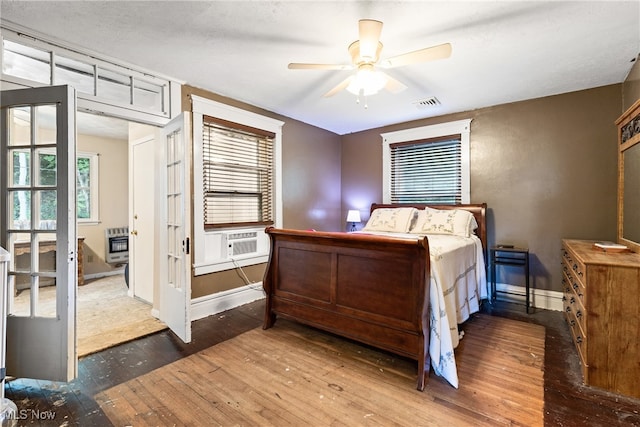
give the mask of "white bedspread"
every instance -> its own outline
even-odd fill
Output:
[[[434,372],[443,377],[453,386],[458,388],[458,378],[454,350],[458,346],[459,340],[458,325],[467,320],[471,314],[479,311],[480,301],[488,296],[485,265],[481,241],[476,235],[469,238],[450,235],[433,235],[428,235],[431,266],[430,301],[430,332],[429,351]],[[421,236],[413,234],[376,233],[368,232],[366,233],[416,239]]]

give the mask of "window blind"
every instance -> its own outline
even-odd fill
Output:
[[[391,181],[390,194],[392,203],[459,204],[462,199],[461,134],[431,139],[390,144]]]
[[[275,134],[262,130],[204,115],[203,128],[203,154],[204,216],[205,228],[252,225],[266,225],[273,224],[273,198],[274,170],[273,163]]]

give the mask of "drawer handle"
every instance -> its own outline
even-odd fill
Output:
[[[571,307],[569,306],[567,306],[565,310],[567,313],[571,313]]]
[[[579,344],[581,344],[583,340],[581,336],[577,336],[576,338],[576,342]]]
[[[576,317],[579,318],[583,317],[582,316],[582,314],[581,310],[578,310],[576,313]]]
[[[578,284],[574,282],[573,285],[573,289],[576,290],[578,289]]]
[[[570,303],[573,304],[574,304],[576,300],[574,299],[576,298],[572,296],[570,299]]]

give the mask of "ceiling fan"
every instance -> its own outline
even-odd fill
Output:
[[[378,68],[389,69],[417,63],[447,58],[451,55],[451,45],[447,43],[418,50],[381,60],[380,55],[383,47],[380,38],[383,23],[377,20],[363,19],[359,21],[359,40],[355,41],[349,45],[348,50],[352,60],[352,64],[290,63],[287,68],[292,69],[348,70],[358,70],[326,93],[323,97],[330,97],[344,89],[358,96],[358,103],[360,96],[371,96],[384,88],[393,94],[404,90],[407,86],[383,72],[376,69]]]

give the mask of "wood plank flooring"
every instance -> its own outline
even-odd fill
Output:
[[[79,363],[79,378],[68,384],[19,379],[9,382],[5,387],[5,396],[16,403],[25,416],[17,425],[50,426],[108,426],[113,425],[94,399],[97,394],[118,385],[139,377],[153,370],[225,341],[260,326],[263,318],[264,301],[259,301],[193,323],[193,343],[183,344],[167,330],[82,358]],[[582,385],[582,381],[577,353],[572,343],[569,331],[561,312],[537,310],[527,316],[522,305],[500,302],[484,308],[485,313],[545,326],[544,405],[543,422],[547,426],[640,426],[640,401]],[[55,413],[55,420],[37,419],[38,414],[46,414],[47,410]],[[454,401],[443,402],[453,410],[465,410]],[[493,390],[498,395],[501,390]]]
[[[441,377],[432,376],[422,394],[415,389],[417,374],[415,361],[404,359],[295,323],[279,321],[274,328],[264,331],[258,328],[98,394],[96,399],[113,424],[142,426],[171,425],[248,425],[271,426],[383,425],[387,426],[480,425],[543,425],[543,391],[544,327],[482,314],[467,322],[464,343],[457,351],[462,357],[458,364],[464,373],[459,389],[454,389]]]

